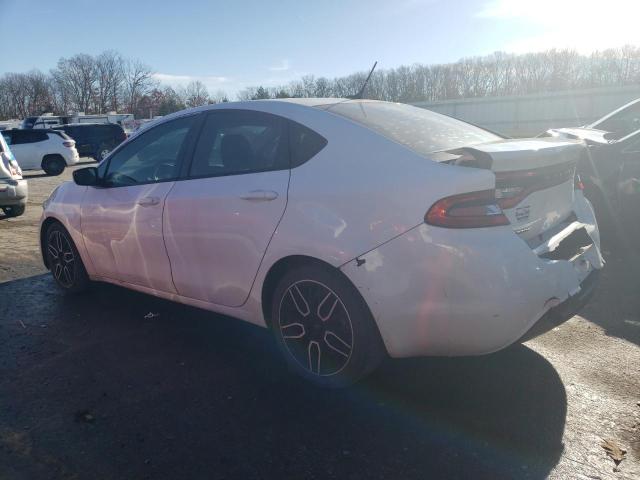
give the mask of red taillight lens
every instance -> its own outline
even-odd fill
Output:
[[[485,190],[446,197],[436,202],[429,210],[425,216],[425,223],[432,225],[449,228],[474,228],[507,225],[510,223],[501,208],[497,205],[494,190]]]
[[[576,173],[575,178],[575,189],[583,191],[585,188],[585,186],[581,179],[580,175]]]
[[[63,146],[70,148],[74,146],[75,145],[75,141],[63,141]]]

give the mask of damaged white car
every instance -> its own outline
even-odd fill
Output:
[[[74,182],[61,185],[45,203],[41,232],[43,258],[61,288],[78,292],[92,280],[107,281],[183,303],[230,315],[271,329],[286,359],[299,373],[323,385],[342,387],[371,371],[383,357],[480,355],[492,352],[539,333],[572,316],[591,294],[603,261],[599,249],[599,234],[592,208],[574,181],[576,164],[585,151],[583,143],[559,139],[506,140],[474,126],[417,107],[376,101],[329,99],[296,99],[216,104],[167,116],[129,139],[98,166],[74,171]]]

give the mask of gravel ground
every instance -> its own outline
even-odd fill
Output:
[[[290,374],[277,354],[268,332],[238,321],[107,285],[98,285],[82,296],[63,296],[43,269],[38,251],[37,226],[43,200],[59,182],[70,178],[69,170],[60,177],[46,177],[37,172],[29,173],[30,201],[24,217],[0,220],[0,459],[0,479],[77,478],[170,478],[476,478],[640,479],[640,271],[625,254],[611,253],[596,296],[579,316],[534,341],[479,358],[389,360],[368,380],[345,391],[318,390]],[[617,468],[600,445],[607,438],[628,452]]]

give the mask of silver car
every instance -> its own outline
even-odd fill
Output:
[[[1,134],[0,136],[0,207],[6,216],[12,217],[22,215],[26,208],[28,193],[27,181],[22,178],[22,172],[19,165]]]

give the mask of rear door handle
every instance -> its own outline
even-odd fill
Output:
[[[151,206],[159,204],[161,198],[153,196],[149,196],[151,197],[144,197],[138,200],[138,205],[143,206]]]
[[[278,193],[274,191],[266,190],[253,190],[244,194],[239,197],[245,200],[257,202],[258,201],[269,201],[274,200],[278,198]]]

